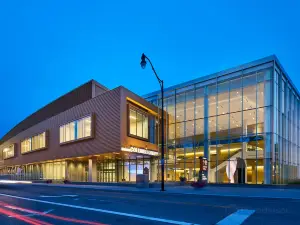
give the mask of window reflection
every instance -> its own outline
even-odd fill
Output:
[[[7,159],[13,157],[14,157],[14,153],[15,151],[14,147],[15,145],[13,144],[7,147],[2,150],[2,155],[3,159]]]
[[[218,84],[218,100],[217,109],[218,115],[223,115],[229,113],[229,82],[223,82],[225,83]]]
[[[190,91],[186,93],[186,120],[192,120],[194,119],[195,109],[195,94],[194,90],[192,91]]]
[[[216,103],[217,103],[217,89],[216,85],[210,85],[212,86],[208,86],[208,98],[209,106],[208,104],[209,110],[209,116],[215,116],[217,112],[217,109],[218,107]]]
[[[241,111],[242,109],[242,79],[238,78],[240,79],[237,79],[230,81],[230,112],[234,112]]]
[[[130,134],[135,135],[137,135],[137,129],[136,122],[137,124],[136,119],[137,119],[136,116],[136,111],[132,109],[130,109],[130,117],[129,115],[130,123]]]
[[[178,94],[176,97],[176,122],[181,122],[185,120],[185,93],[181,93],[183,94]]]
[[[172,96],[168,98],[167,98],[165,103],[167,107],[167,115],[169,124],[174,123],[175,121],[175,98],[176,97]]]
[[[195,93],[196,97],[195,106],[195,117],[196,119],[200,118],[204,118],[204,88],[200,88],[196,89]]]
[[[252,110],[243,111],[243,124],[245,129],[245,133],[248,134],[255,134],[256,132],[256,120],[257,118],[256,109]]]
[[[148,129],[149,131],[149,125],[148,116],[140,110],[135,108],[132,106],[130,106],[129,111],[129,134],[135,136],[147,139],[149,138]]]
[[[60,143],[63,143],[80,139],[88,137],[91,137],[92,133],[91,132],[92,127],[91,116],[88,116],[75,121],[73,121],[71,122],[61,126],[60,127],[59,132],[60,130]]]
[[[242,119],[242,112],[237,112],[235,113],[231,113],[230,116],[230,130],[229,135],[232,137],[241,137],[239,136],[243,135],[242,126],[243,126]]]
[[[46,132],[44,132],[26,139],[22,141],[21,142],[21,153],[25,153],[28,152],[35,150],[41,149],[46,147]]]

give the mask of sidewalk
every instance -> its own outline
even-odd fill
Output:
[[[166,192],[161,192],[159,188],[139,188],[133,187],[115,186],[83,185],[61,184],[27,184],[25,185],[44,186],[54,187],[73,188],[87,189],[100,190],[110,192],[120,192],[143,193],[148,193],[171,194],[183,194],[190,195],[213,196],[234,197],[253,198],[257,198],[280,199],[293,199],[300,200],[300,189],[290,189],[268,188],[258,188],[236,187],[208,186],[201,189],[195,189],[189,186],[178,186],[166,187]]]

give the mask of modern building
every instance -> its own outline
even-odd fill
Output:
[[[281,184],[299,178],[300,146],[299,120],[300,112],[299,93],[284,70],[276,56],[270,56],[247,64],[177,85],[165,89],[165,141],[166,145],[165,166],[165,180],[171,182],[178,181],[182,175],[189,181],[197,180],[199,172],[199,156],[208,158],[208,182],[215,183]],[[145,166],[150,170],[150,181],[160,181],[160,175],[160,110],[161,100],[159,91],[148,94],[142,98],[122,87],[109,90],[93,80],[56,100],[30,116],[16,126],[3,137],[0,147],[2,155],[2,173],[14,173],[24,171],[44,178],[61,179],[66,177],[71,180],[82,181],[114,182],[135,181],[136,174],[142,173]]]
[[[184,83],[165,89],[165,110],[168,116],[167,123],[167,129],[166,180],[171,181],[178,180],[183,175],[189,180],[195,179],[199,170],[199,156],[204,156],[208,159],[209,165],[208,178],[209,182],[226,183],[243,182],[257,184],[285,183],[289,180],[299,178],[299,105],[299,93],[275,56],[271,56],[250,63]],[[155,105],[160,105],[160,92],[153,92],[143,97]]]
[[[110,90],[92,80],[52,102],[28,117],[17,125],[2,138],[3,142],[0,146],[1,152],[1,174],[18,174],[27,176],[23,179],[68,179],[73,181],[108,182],[135,181],[137,173],[141,172],[146,167],[150,170],[149,175],[152,181],[157,180],[156,176],[157,172],[155,166],[151,166],[153,162],[152,156],[158,156],[156,126],[157,110],[155,106],[123,87],[120,87]]]

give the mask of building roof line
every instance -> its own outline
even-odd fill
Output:
[[[281,70],[285,75],[287,79],[298,95],[300,97],[299,91],[298,90],[293,83],[286,72],[276,56],[274,54],[254,61],[237,66],[227,69],[208,75],[207,75],[194,79],[175,85],[165,88],[164,91],[167,92],[176,89],[178,89],[191,85],[216,78],[219,77],[237,72],[246,69],[264,64],[271,62],[276,62],[276,63]],[[145,98],[146,98],[154,96],[160,93],[160,90],[159,90],[141,96]]]
[[[95,84],[101,88],[106,91],[109,91],[109,89],[105,86],[93,79],[90,80],[84,83],[62,95],[51,101],[37,110],[32,113],[19,122],[3,135],[0,139],[0,144],[10,139],[11,137],[8,135],[12,132],[20,126],[21,126],[21,123],[27,120],[28,120],[39,113],[43,110],[48,107],[52,104],[62,99],[69,94],[74,93],[74,91],[78,90],[84,86],[90,83],[91,83]],[[39,122],[30,126],[25,129],[26,130],[35,125],[39,123]],[[16,135],[25,130],[23,129],[14,134]],[[52,116],[56,116],[54,115],[44,119],[45,120],[52,117]],[[63,112],[67,110],[67,109],[63,111],[61,111]],[[58,113],[59,115],[61,112]]]

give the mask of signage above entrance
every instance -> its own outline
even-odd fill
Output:
[[[130,152],[135,153],[143,154],[147,155],[158,156],[159,154],[158,152],[145,149],[141,148],[133,147],[128,148],[122,147],[121,150],[122,151]]]

